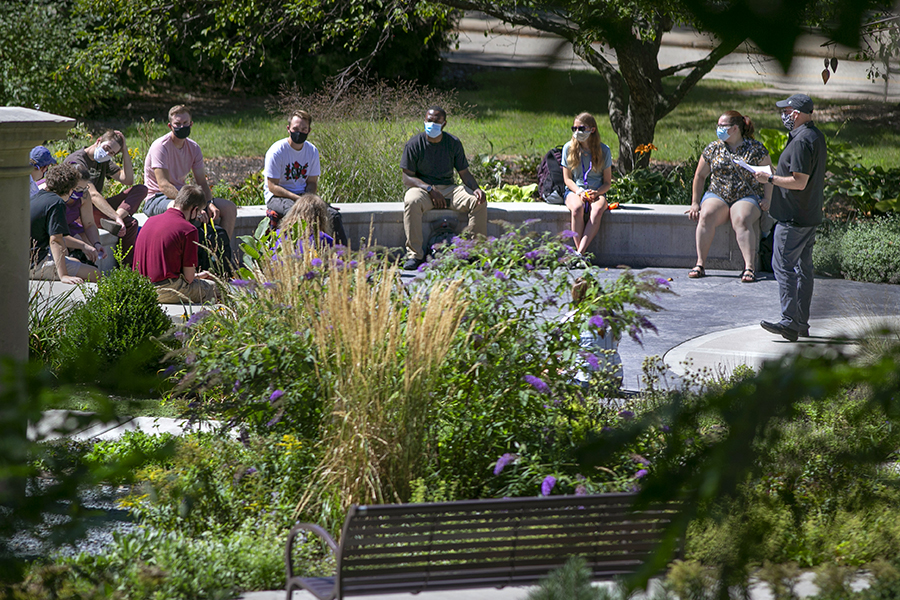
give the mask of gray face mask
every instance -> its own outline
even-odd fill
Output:
[[[784,126],[788,131],[792,131],[795,126],[795,120],[794,111],[787,113],[782,113],[781,117]]]

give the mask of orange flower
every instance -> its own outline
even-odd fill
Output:
[[[650,144],[646,144],[638,146],[635,151],[636,154],[640,154],[642,156],[647,153],[658,150],[656,146],[651,143]]]

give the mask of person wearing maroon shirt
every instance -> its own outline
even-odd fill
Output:
[[[207,208],[208,201],[203,189],[197,185],[185,185],[178,192],[172,206],[160,214],[149,218],[141,229],[135,245],[134,269],[148,278],[156,287],[159,302],[179,304],[185,302],[200,303],[216,301],[216,287],[207,271],[197,272],[199,235],[196,227],[191,222]]]

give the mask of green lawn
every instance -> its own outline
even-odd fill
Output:
[[[479,89],[458,92],[459,100],[469,106],[470,118],[449,114],[447,130],[462,138],[469,155],[480,153],[505,154],[542,154],[552,146],[563,143],[569,138],[569,127],[574,116],[583,110],[591,111],[598,118],[602,140],[612,148],[614,158],[618,156],[618,143],[608,120],[606,86],[597,73],[520,69],[516,70],[474,73],[473,78]],[[664,161],[680,161],[691,155],[696,145],[704,145],[715,138],[715,122],[723,111],[735,109],[751,117],[758,129],[783,127],[773,105],[776,98],[753,85],[703,79],[675,110],[658,124],[654,143],[659,149],[652,158]],[[271,143],[286,135],[281,116],[272,116],[260,103],[260,107],[230,114],[196,120],[192,135],[209,157],[238,156],[262,156]],[[890,166],[900,164],[900,129],[851,120],[844,123],[836,122],[819,123],[824,132],[854,146],[867,164]],[[314,121],[310,140],[314,143],[322,136],[346,135],[347,131],[368,125],[347,120],[335,122]],[[854,104],[848,100],[831,101],[813,97],[819,109]],[[156,123],[147,139],[151,140],[166,132],[165,123]],[[124,131],[130,140],[141,140],[135,123]],[[876,112],[884,112],[884,107],[875,102]],[[418,121],[410,121],[410,129],[419,127]],[[146,141],[138,141],[137,145],[145,151]],[[673,78],[666,85],[674,86],[678,81]]]

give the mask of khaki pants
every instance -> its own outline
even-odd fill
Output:
[[[426,212],[435,208],[429,193],[420,188],[412,187],[407,190],[404,199],[404,228],[406,236],[406,242],[407,258],[415,258],[420,260],[424,259],[423,244],[423,217]],[[468,215],[468,224],[465,230],[483,235],[487,235],[487,208],[486,203],[479,203],[476,197],[466,188],[460,185],[448,185],[446,186],[434,186],[448,201],[448,207]]]
[[[188,302],[199,304],[216,301],[217,292],[216,285],[210,280],[195,278],[190,284],[181,276],[177,278],[155,283],[159,303],[166,304],[182,304]]]

